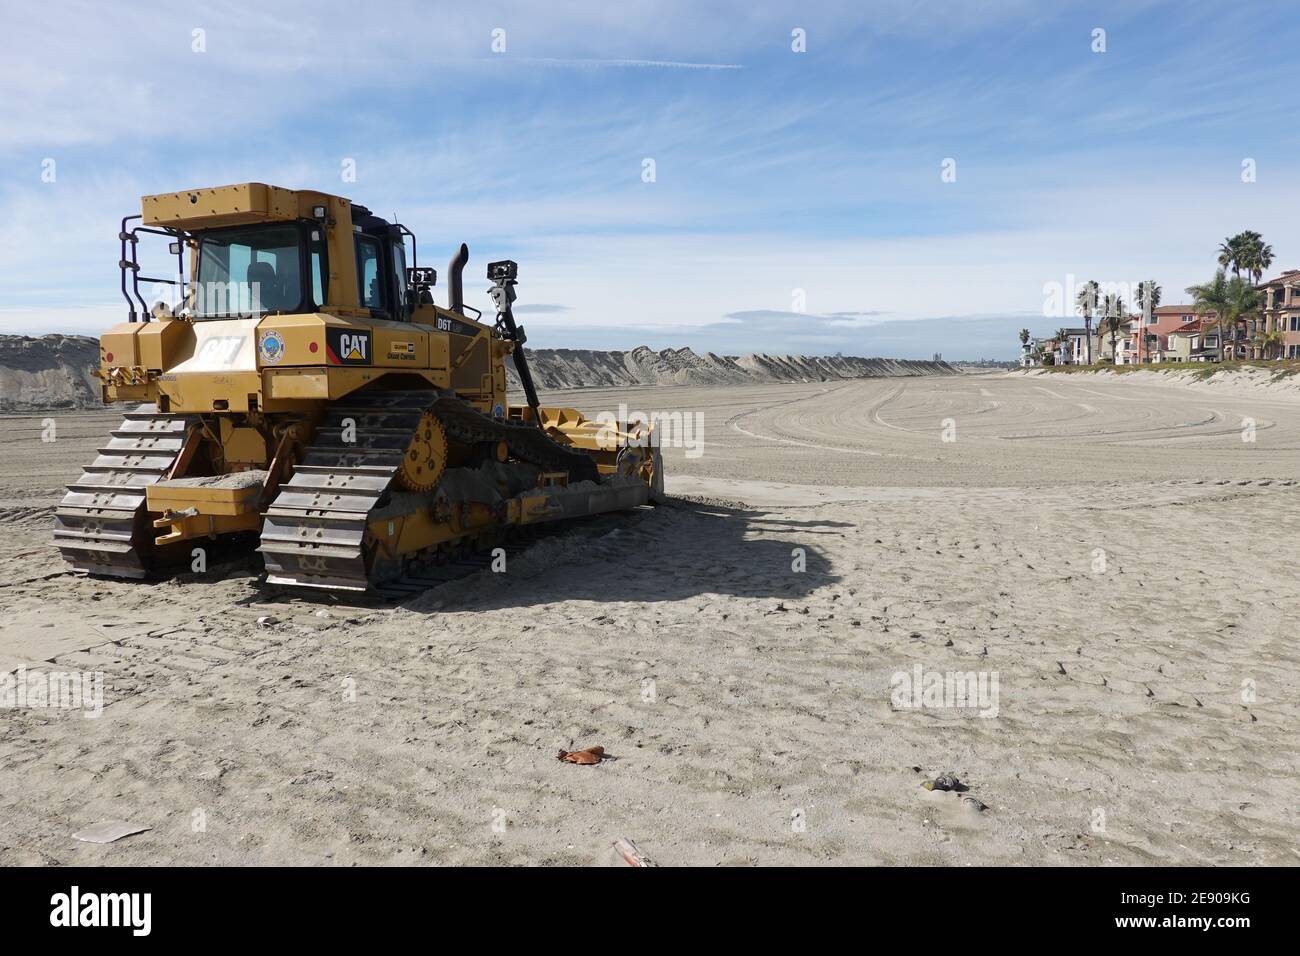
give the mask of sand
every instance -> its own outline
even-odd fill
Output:
[[[660,864],[1294,864],[1300,861],[1296,784],[1300,506],[1300,395],[1150,380],[1010,374],[765,385],[588,390],[546,396],[592,413],[619,408],[703,414],[703,454],[667,448],[671,504],[544,541],[510,565],[388,608],[301,601],[258,590],[247,564],[151,585],[96,581],[65,572],[47,541],[50,509],[118,414],[57,412],[58,441],[40,442],[42,414],[0,419],[0,669],[52,658],[46,668],[104,672],[102,716],[44,709],[0,710],[0,864],[184,863],[612,864],[612,841],[627,836]],[[920,672],[997,675],[996,716],[898,697],[899,680]],[[108,845],[80,843],[71,834],[109,818],[154,828]],[[555,752],[599,745],[615,758],[593,767],[557,762]],[[951,770],[968,792],[925,791],[921,782]]]

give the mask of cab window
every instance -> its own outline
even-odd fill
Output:
[[[320,230],[313,230],[311,234],[310,251],[310,271],[312,282],[312,293],[314,306],[321,309],[326,303],[326,294],[328,287],[325,258],[325,244],[323,236]]]
[[[199,319],[255,316],[269,313],[294,311],[300,307],[304,297],[300,274],[301,232],[296,225],[260,225],[212,231],[199,236],[199,258],[196,285],[195,317]]]
[[[407,310],[405,300],[406,274],[404,247],[401,242],[394,242],[391,247],[392,251],[392,291],[395,316],[400,319],[407,319]]]
[[[380,247],[378,240],[367,236],[359,236],[356,249],[359,295],[361,307],[380,311],[384,309]]]

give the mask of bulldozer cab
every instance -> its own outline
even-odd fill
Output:
[[[409,322],[415,301],[414,292],[408,285],[407,259],[404,239],[405,227],[385,221],[361,207],[353,206],[354,246],[360,304],[374,318]]]
[[[128,305],[128,321],[148,320],[155,310],[141,291],[141,283],[167,284],[179,289],[176,313],[196,321],[327,312],[390,321],[410,321],[417,306],[433,304],[427,289],[437,280],[435,271],[417,266],[415,234],[399,223],[390,223],[348,200],[312,192],[294,192],[256,183],[143,198],[141,216],[127,217],[122,223],[122,293]],[[176,262],[176,274],[169,278],[142,275],[138,248],[144,236],[168,236]]]
[[[499,315],[494,325],[462,300],[460,274],[469,256],[463,243],[449,266],[447,306],[434,305],[431,289],[437,277],[434,269],[418,265],[417,239],[411,230],[347,199],[320,192],[249,183],[142,197],[140,215],[123,219],[121,269],[128,319],[100,337],[105,401],[157,401],[165,410],[198,413],[221,411],[308,411],[314,402],[366,388],[432,387],[450,390],[477,409],[507,416],[505,357],[522,345],[522,332]],[[151,247],[165,237],[175,258],[174,278],[143,275],[139,255],[145,239]],[[153,305],[145,297],[148,282],[173,286],[168,302]],[[538,406],[524,372],[530,410]]]

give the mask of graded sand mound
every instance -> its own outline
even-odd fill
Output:
[[[99,366],[99,349],[97,340],[90,337],[53,334],[40,337],[0,335],[0,411],[8,411],[47,408],[83,408],[100,405],[100,386],[91,371]]]
[[[957,370],[945,362],[835,356],[773,356],[759,353],[740,357],[698,354],[687,348],[654,351],[642,345],[628,352],[562,349],[527,350],[530,367],[539,388],[570,388],[643,385],[720,385],[759,382],[806,382],[932,374],[957,374]],[[512,362],[508,369],[512,389],[519,385]]]
[[[946,362],[831,356],[826,357],[753,355],[739,357],[695,353],[689,348],[654,350],[641,346],[626,352],[567,349],[527,350],[535,382],[542,389],[648,385],[713,385],[810,382],[933,374],[960,374]],[[92,337],[55,334],[40,337],[0,336],[0,411],[97,407],[100,403],[100,385],[91,372],[99,363],[98,342]],[[512,363],[507,362],[510,388],[518,390],[519,382]]]

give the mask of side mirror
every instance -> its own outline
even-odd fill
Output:
[[[174,241],[169,244],[169,250],[172,255],[180,255],[182,246],[179,241]]]

